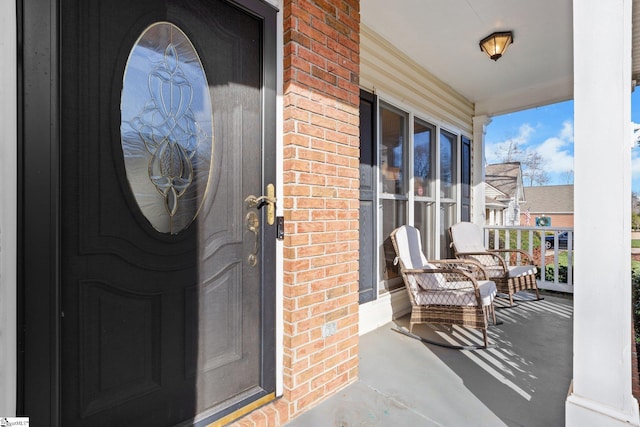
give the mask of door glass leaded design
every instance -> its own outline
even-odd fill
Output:
[[[121,100],[121,139],[127,178],[136,201],[143,214],[156,230],[165,233],[176,234],[188,227],[198,214],[205,198],[211,174],[213,135],[212,109],[207,80],[201,61],[193,45],[181,29],[169,22],[158,22],[148,27],[139,38],[132,49],[125,68]]]

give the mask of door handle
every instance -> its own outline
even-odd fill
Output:
[[[266,186],[267,194],[262,196],[257,197],[253,195],[249,195],[245,200],[249,208],[254,208],[259,209],[266,205],[267,209],[266,216],[268,225],[273,225],[275,221],[275,206],[276,202],[275,193],[275,189],[274,185],[270,183]]]

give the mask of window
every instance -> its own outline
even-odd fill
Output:
[[[457,177],[456,158],[457,137],[447,131],[441,130],[440,135],[440,205],[441,214],[440,219],[440,258],[447,258],[451,256],[450,249],[450,238],[448,232],[448,228],[456,222],[456,197]]]
[[[381,137],[381,155],[380,159],[382,180],[382,192],[391,195],[404,195],[406,192],[406,167],[405,156],[406,150],[405,146],[406,134],[406,115],[393,111],[387,106],[383,104],[380,109],[381,119],[381,129],[380,133]]]
[[[413,160],[414,167],[413,171],[414,181],[414,226],[421,231],[423,251],[428,258],[435,258],[435,235],[427,231],[432,229],[435,223],[435,196],[436,144],[436,127],[419,119],[414,119],[413,144]]]
[[[428,259],[450,257],[448,228],[461,219],[461,208],[465,208],[465,220],[470,213],[470,206],[471,148],[469,139],[383,101],[378,102],[378,122],[377,155],[378,161],[377,214],[376,218],[378,234],[377,238],[379,291],[385,292],[403,286],[397,266],[393,265],[395,253],[388,235],[397,227],[406,224],[416,226],[421,232],[423,250]],[[467,187],[462,186],[462,179],[466,179]],[[462,147],[462,141],[468,142],[466,146]]]
[[[396,109],[386,103],[380,103],[379,157],[381,189],[379,195],[381,209],[379,215],[382,226],[382,232],[383,240],[380,245],[381,253],[381,276],[390,290],[401,285],[398,268],[393,262],[395,256],[395,252],[389,238],[390,233],[397,227],[406,224],[407,214],[409,169],[407,160],[408,156],[408,143],[407,134],[408,114]]]
[[[471,221],[471,142],[469,138],[463,136],[461,139],[461,196],[461,221]]]

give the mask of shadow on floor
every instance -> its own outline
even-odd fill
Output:
[[[504,323],[489,328],[489,338],[496,348],[476,350],[453,350],[425,343],[395,332],[395,327],[408,327],[408,315],[360,337],[360,355],[359,380],[289,423],[287,427],[426,426],[563,426],[565,401],[572,374],[572,331],[573,305],[570,297],[546,294],[543,301],[521,302],[516,308],[498,309],[498,318]],[[425,338],[461,345],[482,344],[482,335],[478,330],[456,327],[451,328],[434,325],[416,325],[412,332]],[[530,298],[530,294],[521,294],[525,298]]]

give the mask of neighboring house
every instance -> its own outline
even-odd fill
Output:
[[[486,216],[485,220],[487,225],[499,225],[516,226],[521,224],[520,219],[521,206],[524,201],[524,192],[523,188],[522,171],[520,162],[508,162],[504,163],[487,165],[485,169],[485,198]]]
[[[535,218],[545,216],[551,219],[551,226],[556,227],[574,227],[574,184],[570,185],[534,186],[525,188],[526,201],[522,204],[521,209],[520,220],[522,225],[535,225]]]
[[[575,98],[576,167],[578,232],[599,225],[580,255],[575,275],[581,294],[575,301],[572,385],[566,401],[567,426],[638,424],[638,406],[631,393],[629,244],[624,226],[598,222],[600,218],[627,218],[630,191],[629,133],[632,72],[640,76],[640,63],[631,63],[632,39],[640,40],[631,20],[631,1],[567,0],[510,1],[266,0],[4,0],[0,2],[0,77],[0,355],[0,417],[26,413],[34,426],[125,425],[147,426],[192,425],[280,426],[358,379],[360,335],[387,324],[412,308],[388,248],[389,232],[404,223],[419,227],[428,258],[450,257],[447,227],[461,220],[485,223],[484,135],[492,116]],[[497,63],[479,50],[478,41],[499,28],[514,29],[516,42]],[[591,248],[607,248],[607,268],[602,268],[602,253]],[[514,213],[521,196],[513,193]]]

